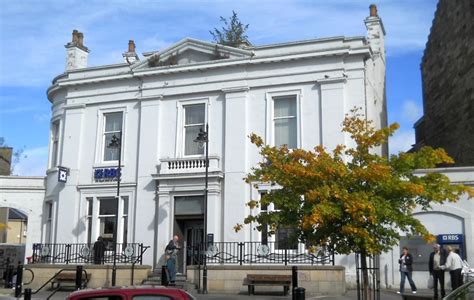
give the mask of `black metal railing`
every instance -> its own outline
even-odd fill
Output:
[[[334,265],[334,252],[323,248],[319,248],[311,251],[301,246],[292,248],[288,247],[282,247],[275,242],[267,242],[265,245],[260,242],[215,242],[208,245],[207,249],[202,245],[195,247],[188,247],[189,254],[193,259],[193,264],[201,264],[205,254],[207,258],[207,264],[232,264],[243,265],[260,264],[307,265]]]
[[[31,263],[67,264],[94,264],[94,253],[93,244],[83,243],[73,243],[69,244],[63,243],[50,243],[43,244],[37,243],[33,245],[33,253],[31,259]],[[117,243],[116,262],[120,264],[143,264],[143,254],[150,246],[145,246],[141,243]],[[113,248],[108,247],[104,252],[100,259],[101,263],[107,264],[114,262],[114,253]]]

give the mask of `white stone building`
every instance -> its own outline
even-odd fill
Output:
[[[23,239],[22,244],[25,244],[25,256],[28,257],[32,255],[33,243],[41,241],[41,236],[43,220],[43,204],[45,192],[45,177],[21,176],[0,176],[0,208],[12,208],[17,210],[27,216],[27,224],[26,229],[22,228],[25,239]]]
[[[91,243],[100,235],[111,240],[116,217],[118,221],[118,242],[136,242],[151,246],[143,262],[157,266],[166,244],[175,232],[188,242],[199,240],[203,232],[204,152],[194,141],[200,130],[209,123],[209,180],[207,214],[207,232],[214,234],[214,241],[259,241],[262,233],[248,228],[236,234],[231,228],[251,212],[245,203],[261,193],[241,180],[261,158],[247,136],[254,131],[270,144],[309,149],[321,144],[330,149],[339,144],[351,144],[349,137],[341,132],[342,119],[354,107],[361,107],[367,118],[373,120],[377,128],[386,125],[384,26],[374,10],[365,20],[367,37],[333,37],[259,46],[245,46],[235,48],[187,38],[163,50],[144,53],[145,59],[139,60],[132,41],[124,55],[125,63],[87,68],[88,49],[83,45],[83,35],[75,30],[72,42],[67,45],[66,72],[56,77],[47,93],[52,106],[50,152],[44,210],[53,212],[51,216],[44,214],[42,242],[65,243]],[[113,135],[118,136],[122,136],[120,202],[116,199],[118,149],[108,147]],[[67,183],[58,182],[58,166],[68,168]]]

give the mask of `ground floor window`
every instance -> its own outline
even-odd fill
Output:
[[[99,236],[102,236],[103,240],[108,244],[113,244],[115,239],[114,238],[114,231],[115,229],[118,210],[118,203],[117,198],[113,197],[114,198],[100,198],[98,202],[99,202]]]
[[[46,202],[46,210],[45,208],[46,214],[46,225],[45,236],[45,240],[47,243],[51,243],[52,241],[52,228],[53,208],[53,204],[50,200],[49,202]]]
[[[107,249],[112,249],[114,243],[126,244],[128,241],[128,227],[129,198],[125,196],[119,198],[111,196],[113,197],[85,197],[84,208],[86,231],[85,239],[89,244],[93,244],[100,235],[107,245]],[[114,236],[117,225],[117,237]]]
[[[294,236],[295,232],[296,231],[292,228],[280,228],[276,231],[275,238],[275,248],[280,250],[285,249],[289,249],[294,250],[298,249],[298,243]]]

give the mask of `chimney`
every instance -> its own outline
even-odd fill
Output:
[[[72,34],[72,38],[71,42],[67,43],[65,46],[67,52],[66,63],[66,71],[68,71],[87,67],[87,61],[89,52],[90,52],[88,48],[84,46],[84,37],[83,33],[77,30],[73,30]]]
[[[371,4],[369,7],[370,11],[370,17],[378,17],[377,10],[377,8],[375,4]]]
[[[6,176],[11,175],[11,168],[13,149],[10,147],[3,146],[1,147],[0,148],[0,175],[4,175]]]
[[[374,3],[369,6],[369,16],[365,19],[365,23],[367,30],[367,41],[370,46],[372,51],[375,55],[375,56],[380,55],[385,58],[385,49],[384,42],[385,30],[381,19],[378,15],[377,7]]]
[[[133,64],[134,62],[139,60],[139,58],[137,54],[136,53],[136,48],[135,43],[133,40],[129,40],[128,45],[128,51],[122,54],[124,58],[124,61],[129,64]]]

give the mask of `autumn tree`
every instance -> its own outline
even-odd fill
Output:
[[[428,173],[422,176],[414,175],[414,170],[434,168],[440,164],[454,163],[444,150],[425,147],[414,153],[401,153],[387,157],[376,154],[376,148],[387,142],[389,136],[398,128],[397,123],[378,130],[355,109],[343,120],[342,131],[350,136],[354,142],[354,148],[339,144],[332,152],[319,145],[310,151],[301,149],[289,149],[285,146],[273,147],[265,144],[262,138],[254,134],[250,136],[251,142],[258,147],[263,159],[244,180],[258,188],[259,183],[270,183],[277,187],[260,199],[248,201],[248,206],[252,208],[273,203],[280,210],[250,215],[243,220],[245,224],[256,223],[259,230],[268,225],[270,233],[275,233],[277,228],[295,228],[295,239],[308,245],[325,247],[339,254],[359,253],[364,282],[368,282],[366,257],[386,252],[399,243],[401,233],[409,235],[421,235],[428,241],[434,239],[421,222],[412,215],[415,207],[428,211],[433,203],[456,202],[460,195],[466,192],[473,196],[473,190],[462,185],[452,185],[446,175],[435,173]],[[241,230],[243,224],[237,224],[235,230]],[[363,292],[367,297],[368,285]]]
[[[243,44],[248,43],[246,32],[249,26],[249,24],[244,25],[239,19],[237,14],[234,10],[232,15],[229,20],[221,16],[219,20],[225,24],[221,29],[214,28],[210,33],[213,37],[214,41],[220,44],[229,46],[234,47],[238,47]]]

